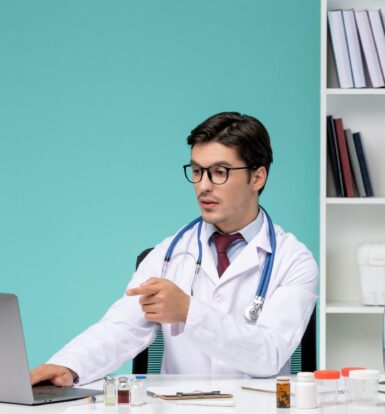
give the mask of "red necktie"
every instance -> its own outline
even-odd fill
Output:
[[[220,277],[228,267],[230,263],[227,254],[227,250],[234,241],[238,239],[244,239],[240,233],[230,234],[232,235],[222,234],[218,232],[213,233],[213,240],[215,244],[217,252],[217,268],[219,276]]]

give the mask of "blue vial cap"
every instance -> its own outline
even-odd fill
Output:
[[[146,379],[146,376],[141,375],[134,377],[139,380],[143,380]]]

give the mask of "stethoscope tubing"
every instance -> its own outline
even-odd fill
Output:
[[[189,223],[185,226],[177,233],[167,249],[164,261],[170,262],[175,246],[183,235],[196,224],[200,222],[198,229],[198,258],[197,263],[199,260],[201,264],[202,254],[202,245],[200,239],[200,234],[203,220],[201,216],[196,218]]]
[[[273,267],[276,249],[276,240],[274,228],[272,221],[269,215],[265,209],[261,205],[260,207],[264,212],[268,222],[269,232],[269,236],[271,248],[271,253],[268,253],[265,260],[265,263],[261,278],[255,295],[264,299],[266,295],[267,291],[269,285]]]
[[[196,268],[195,268],[193,280],[191,288],[191,295],[193,297],[196,280],[199,273],[202,261],[202,250],[201,233],[203,221],[201,216],[194,219],[180,230],[175,236],[167,249],[161,274],[161,278],[165,277],[167,268],[172,256],[175,246],[185,233],[198,223],[197,239],[198,241],[198,258],[196,261]],[[272,272],[276,249],[276,240],[274,228],[272,221],[268,213],[261,205],[260,207],[264,212],[268,222],[270,243],[271,247],[271,253],[267,253],[262,274],[255,296],[255,298],[259,298],[263,301],[266,295]]]

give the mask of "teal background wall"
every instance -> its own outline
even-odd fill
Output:
[[[181,166],[190,159],[185,138],[194,126],[216,112],[234,110],[253,115],[263,121],[271,135],[274,159],[268,183],[261,200],[276,222],[305,242],[318,259],[319,241],[319,2],[304,0],[285,1],[227,0],[116,0],[112,1],[90,0],[1,0],[0,8],[0,291],[17,293],[20,300],[31,367],[41,363],[75,335],[100,318],[111,303],[122,294],[133,270],[136,256],[144,248],[155,244],[199,213],[191,187],[184,179]]]

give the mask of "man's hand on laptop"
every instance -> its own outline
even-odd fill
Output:
[[[34,385],[40,382],[45,381],[49,381],[53,384],[57,386],[71,387],[78,377],[76,373],[72,370],[66,367],[58,365],[50,364],[43,364],[31,370],[30,373],[31,384]]]

